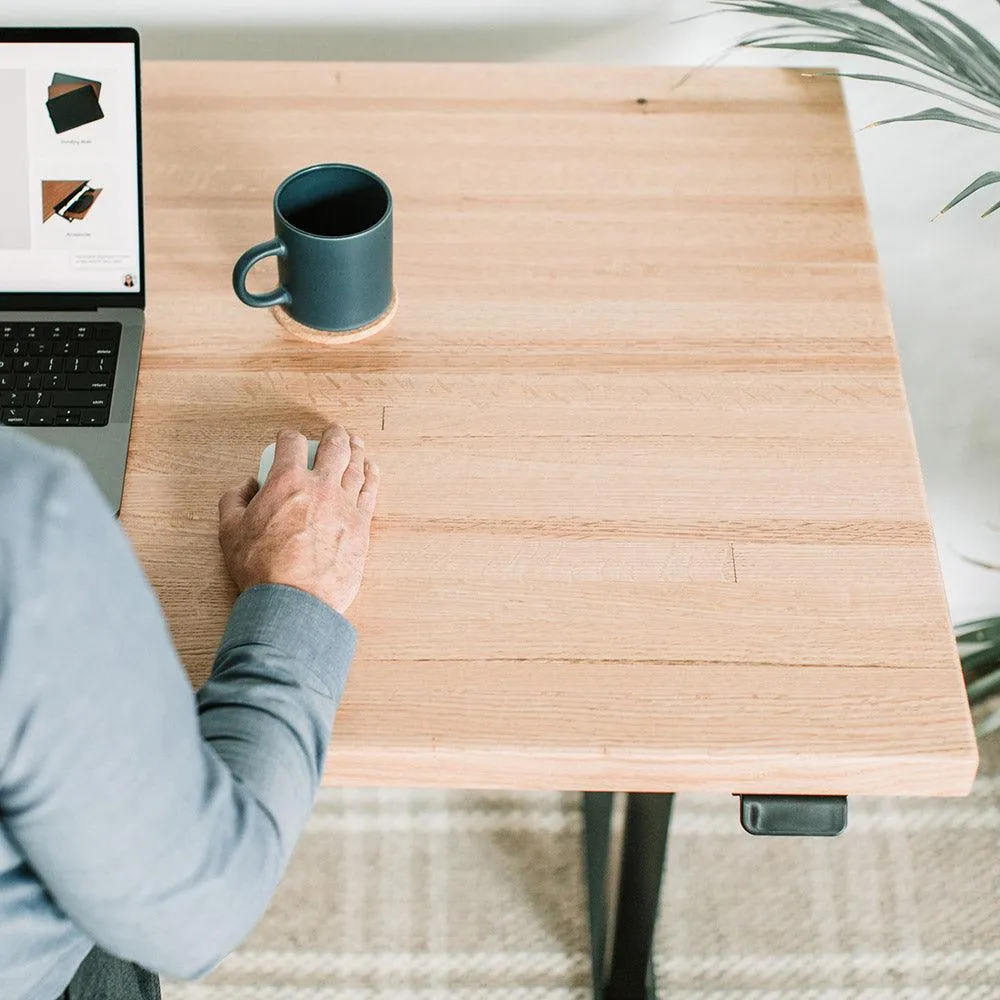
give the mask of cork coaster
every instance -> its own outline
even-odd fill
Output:
[[[386,311],[366,326],[344,331],[327,331],[317,330],[297,322],[280,307],[273,307],[270,311],[282,327],[294,337],[314,343],[332,346],[355,343],[370,338],[388,326],[395,316],[398,306],[398,297],[394,288],[391,301]]]

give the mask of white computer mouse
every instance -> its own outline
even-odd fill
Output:
[[[261,456],[257,478],[259,485],[263,486],[274,460],[275,450],[275,444],[271,443],[264,450]],[[314,465],[315,457],[319,442],[311,439],[308,443],[308,468],[312,469]]]

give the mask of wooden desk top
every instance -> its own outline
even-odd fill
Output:
[[[677,69],[498,66],[147,63],[144,76],[148,321],[122,518],[163,604],[193,682],[205,679],[234,596],[216,542],[218,495],[255,469],[261,450],[285,424],[314,437],[334,417],[361,433],[383,469],[367,582],[351,612],[360,644],[327,762],[329,784],[961,795],[978,765],[888,317],[838,83],[782,70],[705,70],[677,90]],[[231,266],[242,249],[271,236],[271,196],[280,179],[305,164],[339,160],[363,164],[384,176],[394,193],[399,314],[389,330],[358,346],[330,349],[290,340],[268,312],[244,308],[230,290]]]

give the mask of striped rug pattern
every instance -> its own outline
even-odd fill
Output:
[[[588,1000],[590,975],[581,866],[579,796],[566,793],[484,793],[411,790],[322,790],[311,822],[264,920],[243,946],[200,983],[164,983],[165,1000]],[[849,830],[837,841],[751,839],[739,828],[735,798],[691,793],[677,796],[655,960],[662,994],[672,1000],[992,1000],[1000,996],[1000,740],[982,745],[983,765],[973,795],[967,800],[851,799]]]

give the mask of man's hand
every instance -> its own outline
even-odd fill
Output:
[[[363,442],[336,423],[324,430],[315,458],[313,471],[307,468],[307,439],[296,431],[282,430],[277,435],[274,461],[263,488],[252,477],[242,487],[228,491],[220,499],[220,544],[231,576],[241,592],[257,584],[283,584],[306,591],[343,614],[359,592],[369,541],[370,525],[376,501],[379,478],[377,465],[365,458]]]

